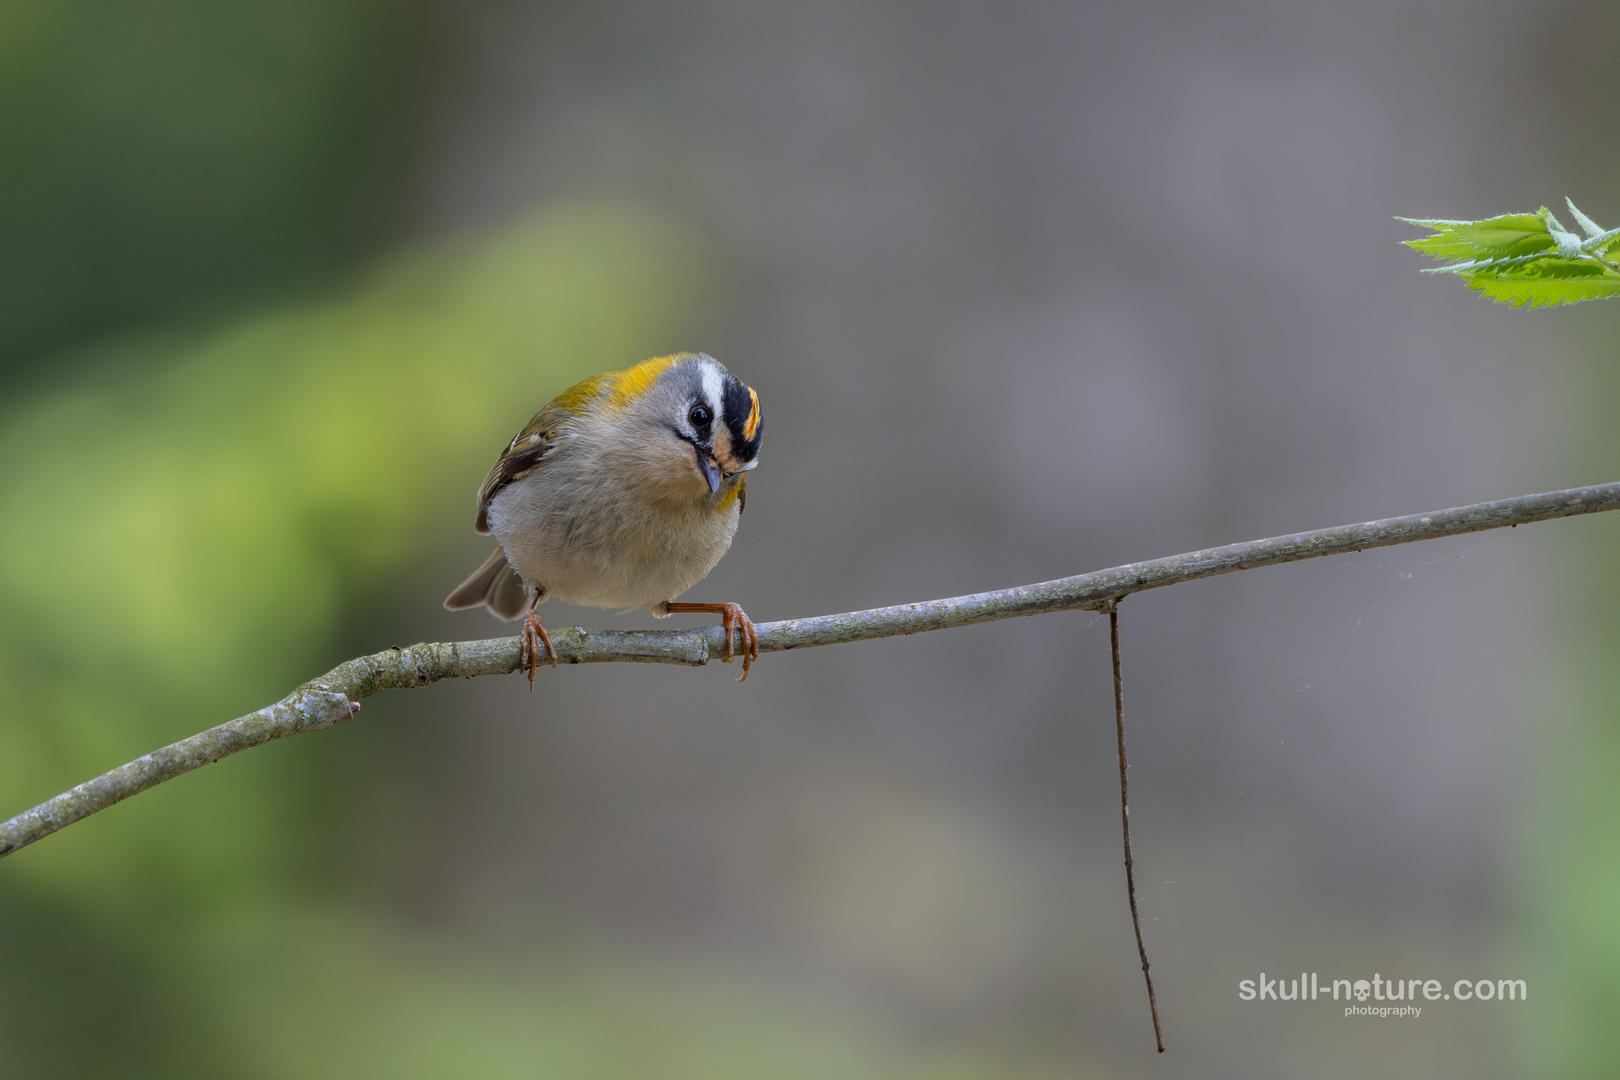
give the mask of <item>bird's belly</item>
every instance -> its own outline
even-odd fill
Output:
[[[542,505],[513,484],[490,504],[490,528],[524,580],[569,603],[623,609],[654,605],[679,595],[704,577],[727,551],[738,522],[735,505],[719,512],[696,508],[690,513],[671,513],[624,503],[588,514],[574,506]]]

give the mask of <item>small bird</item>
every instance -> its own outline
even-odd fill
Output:
[[[758,464],[762,427],[757,393],[707,354],[682,353],[647,360],[626,370],[595,375],[565,390],[539,411],[505,448],[478,492],[475,531],[496,536],[499,546],[483,564],[444,601],[450,611],[485,606],[501,620],[524,619],[521,655],[532,685],[541,642],[555,667],[557,654],[534,608],[552,594],[569,603],[626,610],[641,606],[660,619],[678,611],[720,614],[726,634],[726,663],[734,657],[733,634],[739,638],[745,678],[760,649],[754,625],[738,604],[677,603],[672,600],[701,580],[728,550],[746,502],[746,474]]]

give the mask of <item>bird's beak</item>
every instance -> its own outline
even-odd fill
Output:
[[[720,474],[716,463],[712,456],[701,447],[696,447],[697,465],[707,483],[711,494],[717,492],[720,482]]]

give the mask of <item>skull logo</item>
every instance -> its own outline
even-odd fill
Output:
[[[1365,980],[1358,980],[1354,983],[1353,992],[1359,1001],[1366,1001],[1371,991],[1371,984]]]

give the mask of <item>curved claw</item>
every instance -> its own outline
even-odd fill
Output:
[[[721,662],[728,663],[738,655],[736,647],[740,646],[743,663],[742,673],[736,681],[740,682],[747,678],[752,662],[760,655],[759,637],[752,621],[737,603],[704,604],[669,602],[667,606],[669,612],[697,612],[717,614],[721,616],[726,642],[726,651]]]
[[[526,668],[531,692],[533,688],[534,676],[539,660],[539,644],[543,642],[553,667],[557,666],[558,658],[549,635],[537,615],[530,609],[525,614],[523,620],[523,630],[520,646],[520,670]]]
[[[722,622],[726,634],[727,650],[722,662],[730,663],[734,656],[733,635],[735,630],[742,650],[742,672],[736,681],[740,682],[746,679],[753,661],[759,654],[758,634],[751,620],[738,604],[728,603],[722,606]]]

